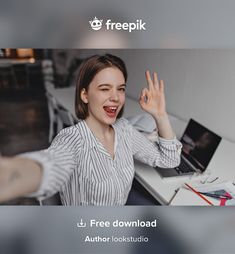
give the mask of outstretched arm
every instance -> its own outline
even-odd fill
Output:
[[[62,130],[56,137],[49,148],[44,150],[25,153],[15,157],[0,157],[0,203],[14,198],[30,194],[33,197],[49,197],[60,191],[63,186],[68,182],[71,175],[77,167],[78,158],[79,156],[82,143],[78,129],[73,127],[70,127]]]
[[[15,157],[0,157],[0,203],[34,192],[38,189],[41,181],[42,175],[42,169],[40,165],[33,160],[27,158]]]
[[[139,102],[142,109],[153,116],[156,122],[158,130],[159,136],[166,139],[172,139],[176,136],[175,135],[172,129],[166,110],[166,106],[164,90],[164,84],[163,80],[158,80],[157,74],[155,71],[153,75],[153,81],[152,79],[149,71],[146,71],[146,78],[148,86],[148,87],[142,90]]]

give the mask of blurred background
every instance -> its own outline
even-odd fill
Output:
[[[0,16],[0,43],[1,47],[7,47],[16,48],[20,47],[45,48],[233,48],[235,44],[234,24],[235,20],[234,14],[235,2],[232,0],[227,0],[223,1],[219,0],[150,0],[146,1],[136,0],[127,0],[111,1],[99,0],[95,2],[91,0],[83,1],[68,0],[67,2],[60,0],[46,1],[24,0],[19,2],[11,1],[1,1]],[[93,31],[90,27],[89,21],[95,18],[106,20],[110,19],[114,22],[134,22],[138,19],[142,19],[146,24],[146,31],[134,31],[130,33],[127,31],[107,31],[103,28],[98,31]]]

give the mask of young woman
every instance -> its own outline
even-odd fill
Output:
[[[166,110],[163,81],[159,80],[155,72],[152,79],[149,71],[145,72],[148,86],[142,90],[139,102],[142,109],[152,115],[155,119],[159,135],[159,143],[155,144],[151,142],[129,124],[127,120],[121,117],[125,100],[125,92],[127,77],[127,72],[124,62],[118,57],[107,54],[103,56],[96,55],[89,58],[82,64],[78,77],[75,102],[76,114],[81,121],[74,126],[62,130],[56,137],[49,148],[45,150],[23,154],[12,158],[0,158],[0,202],[24,195],[30,194],[35,197],[49,197],[59,191],[63,205],[125,205],[132,183],[134,175],[134,158],[152,166],[169,167],[177,166],[180,161],[181,143],[176,139],[171,127]]]

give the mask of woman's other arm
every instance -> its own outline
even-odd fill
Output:
[[[159,136],[159,144],[156,146],[149,141],[142,135],[132,128],[133,153],[135,158],[139,160],[152,166],[169,167],[174,167],[179,165],[180,161],[180,156],[182,145],[176,138],[171,126],[166,109],[166,104],[164,90],[164,84],[163,80],[158,80],[157,74],[155,71],[152,79],[149,71],[146,71],[146,75],[147,87],[143,89],[140,98],[139,102],[142,109],[148,113],[152,115],[156,122],[158,132]]]
[[[146,71],[146,78],[148,86],[148,88],[144,88],[142,91],[139,102],[142,109],[152,115],[156,122],[157,127],[159,136],[165,139],[173,139],[175,136],[170,123],[166,109],[166,104],[164,90],[164,84],[163,80],[158,80],[157,74],[155,71],[153,75],[153,81],[152,79],[149,71]]]

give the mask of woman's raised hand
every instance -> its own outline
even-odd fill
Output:
[[[153,73],[153,80],[149,71],[145,71],[147,72],[145,73],[148,86],[142,90],[141,95],[139,101],[141,108],[150,114],[155,118],[166,116],[166,107],[164,89],[164,84],[163,80],[158,81],[158,77],[156,72]]]

